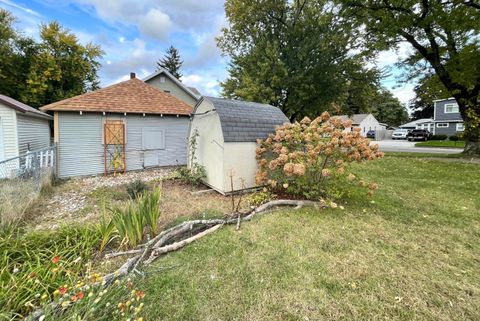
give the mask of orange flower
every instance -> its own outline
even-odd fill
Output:
[[[84,298],[84,293],[83,292],[79,292],[78,291],[77,296],[80,300]]]
[[[61,287],[58,289],[60,294],[63,295],[67,292],[67,288],[65,287]]]
[[[79,298],[75,295],[71,297],[71,301],[74,302],[76,302],[78,299]]]
[[[143,291],[137,290],[135,293],[136,297],[140,299],[143,299],[145,295],[145,292]]]
[[[51,263],[57,264],[59,261],[59,256],[54,256],[51,261],[53,262]]]

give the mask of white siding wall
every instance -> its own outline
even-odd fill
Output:
[[[50,145],[50,127],[49,120],[35,117],[28,116],[18,113],[17,114],[17,126],[18,138],[19,152],[21,156],[27,152],[28,145],[30,145],[30,150],[36,150],[49,147]]]
[[[190,136],[194,134],[196,129],[198,130],[197,147],[196,153],[197,157],[197,162],[201,165],[205,167],[207,176],[204,182],[221,193],[225,192],[224,183],[225,179],[224,164],[224,148],[223,135],[220,120],[218,114],[215,112],[211,112],[206,114],[194,116],[190,128]],[[204,100],[195,111],[196,114],[200,114],[215,109],[208,101]]]
[[[254,142],[226,142],[224,145],[224,192],[231,192],[231,188],[230,173],[233,173],[234,190],[240,190],[246,188],[251,188],[256,186],[255,180],[255,176],[257,168],[257,162],[255,158],[255,152],[258,145]],[[242,179],[244,184],[242,186]]]
[[[126,163],[127,170],[136,170],[143,169],[145,151],[142,150],[142,128],[156,128],[164,130],[165,136],[165,149],[160,150],[148,151],[158,157],[158,166],[186,164],[188,127],[189,117],[155,116],[128,115],[108,114],[104,116],[99,113],[85,113],[81,116],[77,113],[59,112],[58,123],[59,123],[58,164],[59,177],[65,177],[91,175],[104,173],[103,123],[107,119],[124,119],[126,123]]]
[[[0,119],[1,125],[0,127],[2,131],[0,137],[3,141],[3,144],[0,144],[0,147],[3,146],[3,157],[6,159],[18,156],[18,147],[17,124],[16,115],[15,111],[11,108],[0,104]],[[0,152],[0,157],[2,154]]]
[[[363,136],[367,136],[366,135],[369,130],[380,130],[381,128],[381,126],[377,120],[371,115],[368,115],[359,125],[359,126],[361,129],[361,133]]]

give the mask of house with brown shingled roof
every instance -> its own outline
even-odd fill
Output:
[[[187,163],[187,142],[189,119],[192,109],[190,105],[172,95],[150,85],[139,79],[132,72],[131,79],[94,91],[50,104],[39,108],[44,112],[53,114],[54,124],[54,141],[57,145],[57,158],[58,174],[60,178],[108,173],[116,173],[158,166],[182,165]]]

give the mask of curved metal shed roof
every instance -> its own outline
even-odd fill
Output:
[[[210,97],[203,97],[208,100],[214,107],[219,116],[225,142],[254,142],[258,139],[266,139],[270,133],[274,133],[276,127],[290,121],[279,108],[266,104]]]

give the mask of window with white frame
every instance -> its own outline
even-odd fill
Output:
[[[437,123],[437,128],[448,128],[449,126],[449,124],[447,123]]]
[[[456,126],[456,131],[464,131],[464,123],[457,123]]]
[[[160,79],[160,83],[165,83],[166,81],[166,80],[165,76],[160,76],[159,81]]]
[[[458,104],[454,103],[450,103],[452,104],[445,104],[445,108],[444,112],[447,113],[458,113],[459,111],[459,109]]]

